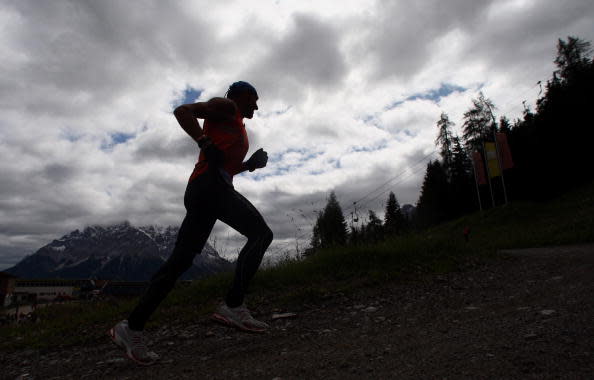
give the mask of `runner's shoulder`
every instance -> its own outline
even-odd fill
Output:
[[[236,116],[237,112],[237,107],[235,103],[231,100],[226,98],[219,97],[215,97],[206,102],[207,108],[207,119],[214,122],[230,122],[235,121]]]

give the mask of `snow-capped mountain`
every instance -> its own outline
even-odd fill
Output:
[[[33,254],[26,257],[13,267],[5,271],[22,278],[90,278],[133,281],[147,281],[153,275],[173,251],[178,230],[177,227],[146,226],[136,227],[125,222],[110,226],[90,226],[81,231],[77,229],[41,248]],[[196,255],[192,266],[182,275],[181,279],[195,279],[219,272],[231,270],[233,265],[219,255],[208,243],[200,254]]]

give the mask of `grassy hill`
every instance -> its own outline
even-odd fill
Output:
[[[249,297],[250,304],[265,304],[281,307],[298,306],[304,302],[313,303],[320,302],[338,292],[350,292],[363,286],[374,287],[388,281],[407,281],[426,274],[445,272],[457,269],[460,265],[496,257],[501,249],[594,242],[594,183],[545,203],[516,203],[461,218],[424,231],[390,239],[371,245],[328,249],[302,260],[287,260],[275,267],[260,271],[254,280]],[[111,299],[89,303],[75,303],[51,306],[40,310],[40,324],[0,328],[0,349],[39,348],[57,345],[82,344],[104,338],[104,332],[114,323],[127,315],[136,302]],[[231,276],[226,274],[195,282],[191,286],[175,288],[148,324],[149,330],[160,323],[174,319],[180,323],[200,318],[211,312],[216,304],[226,292]],[[461,233],[465,225],[471,228],[470,241],[466,244]]]

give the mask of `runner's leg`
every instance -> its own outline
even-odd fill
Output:
[[[225,195],[225,201],[222,207],[219,215],[219,219],[249,239],[240,252],[236,265],[235,274],[232,286],[226,297],[225,302],[231,308],[237,307],[243,304],[245,293],[250,281],[257,271],[261,263],[264,253],[272,241],[273,237],[272,232],[257,209],[244,197],[230,187]]]
[[[157,307],[172,289],[178,279],[192,264],[194,257],[201,252],[216,221],[216,210],[212,202],[205,201],[202,208],[199,199],[205,196],[208,183],[204,178],[196,178],[188,185],[184,199],[187,213],[179,230],[175,247],[169,258],[153,276],[147,289],[136,307],[129,316],[128,321],[130,329],[139,331],[143,330],[146,322]]]

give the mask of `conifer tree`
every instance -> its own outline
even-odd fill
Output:
[[[443,167],[438,160],[429,162],[421,189],[421,193],[417,205],[417,212],[418,224],[423,227],[439,223],[447,218],[448,214],[449,201],[447,176]]]
[[[406,219],[405,219],[398,201],[397,200],[394,193],[390,192],[386,205],[384,221],[384,231],[389,235],[395,235],[400,234],[404,232],[405,228]]]
[[[499,132],[505,133],[508,136],[511,130],[511,124],[509,120],[506,116],[501,116],[500,119],[498,128]]]
[[[570,81],[578,73],[587,70],[591,63],[589,56],[592,52],[590,47],[591,43],[576,37],[568,36],[567,41],[560,39],[558,41],[557,49],[558,53],[554,62],[559,69],[554,73],[559,75],[562,81]]]
[[[318,214],[315,225],[314,225],[312,233],[312,238],[310,243],[311,247],[314,251],[322,247],[322,243],[321,228],[323,217],[323,211],[319,211]]]
[[[313,249],[330,247],[337,245],[345,245],[347,238],[347,225],[339,203],[334,192],[331,192],[324,210],[319,213],[313,231],[311,245]]]
[[[483,141],[487,139],[492,139],[492,133],[495,127],[494,122],[494,116],[493,111],[495,107],[492,101],[484,97],[484,95],[481,91],[478,98],[472,100],[473,104],[473,107],[464,113],[463,136],[465,144],[469,151],[480,150],[482,146]]]
[[[448,173],[451,167],[452,159],[453,137],[451,129],[454,123],[450,121],[448,115],[445,113],[441,113],[440,119],[437,123],[438,131],[438,135],[435,142],[440,149],[440,153],[445,167]]]
[[[475,193],[473,176],[472,163],[459,138],[455,136],[453,146],[453,159],[450,176],[450,191],[451,197],[449,217],[456,217],[478,208],[477,197]]]

